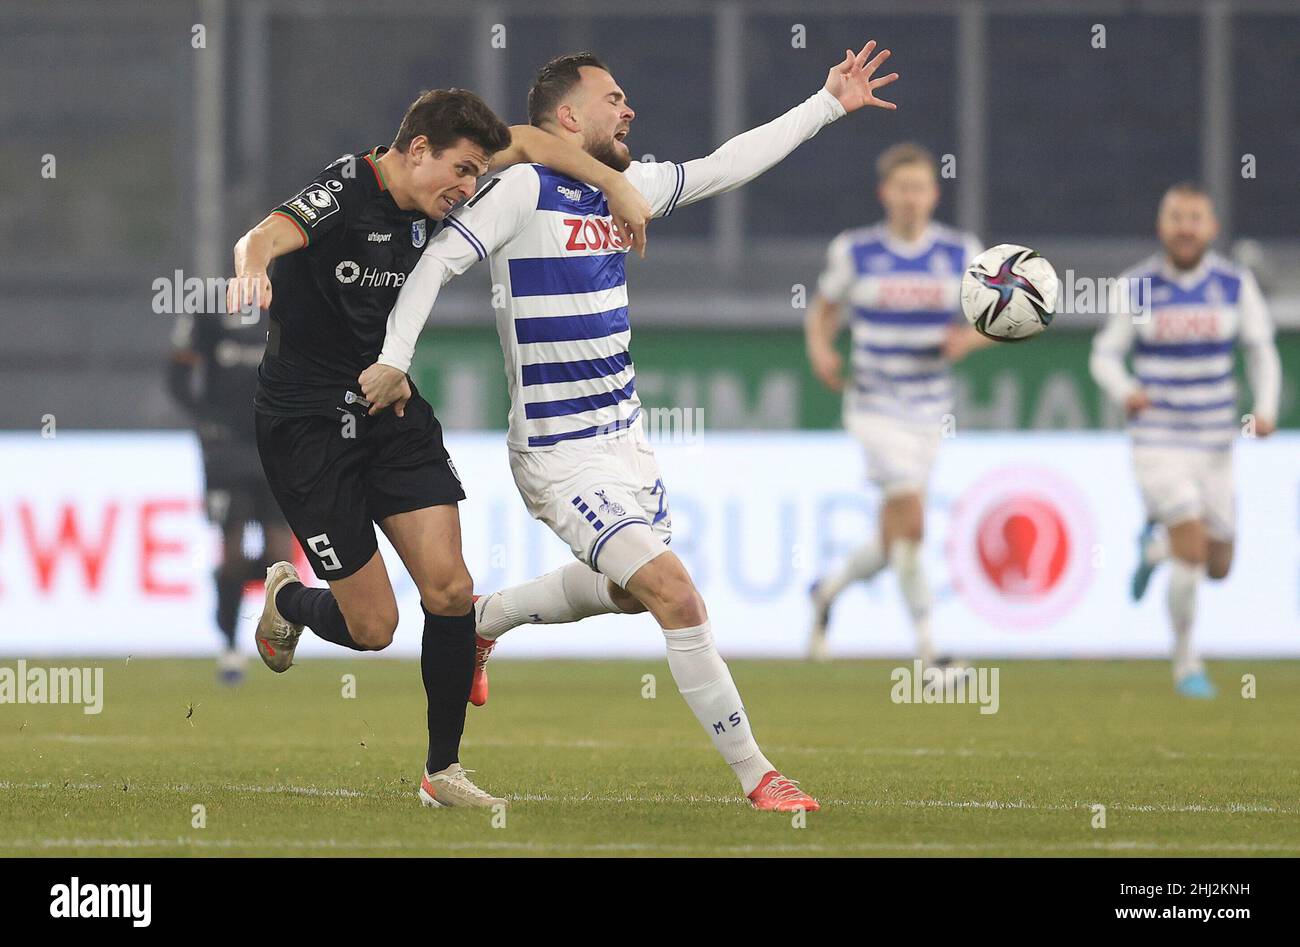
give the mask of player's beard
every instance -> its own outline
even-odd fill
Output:
[[[626,170],[631,164],[630,154],[626,150],[620,151],[618,148],[619,142],[612,136],[607,140],[589,148],[588,153],[597,160],[620,173]]]
[[[1190,272],[1198,267],[1208,251],[1208,245],[1202,245],[1186,254],[1181,254],[1167,248],[1167,253],[1170,260],[1179,271]]]

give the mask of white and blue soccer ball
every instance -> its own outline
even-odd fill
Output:
[[[983,251],[972,261],[962,280],[961,303],[965,317],[981,335],[1000,342],[1024,341],[1042,332],[1052,321],[1060,289],[1060,282],[1052,265],[1032,249],[1020,245],[1001,244]]]

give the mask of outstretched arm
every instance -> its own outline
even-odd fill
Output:
[[[868,106],[894,110],[896,105],[877,98],[874,91],[898,79],[897,72],[873,80],[874,73],[892,53],[886,49],[872,57],[877,44],[874,40],[867,43],[858,54],[846,49],[846,58],[830,70],[824,88],[777,119],[732,138],[708,156],[683,163],[678,168],[679,178],[667,205],[657,208],[664,217],[675,208],[733,190],[752,180],[784,159],[799,145],[813,137],[822,128],[846,114]]]

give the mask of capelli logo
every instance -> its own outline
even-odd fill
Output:
[[[82,884],[77,876],[73,876],[68,884],[56,884],[50,889],[51,898],[50,915],[54,918],[131,918],[133,926],[139,928],[148,927],[151,922],[152,885],[148,883],[140,884]]]
[[[582,196],[581,190],[575,188],[571,188],[561,185],[557,185],[557,191],[566,198],[572,201],[579,201]]]

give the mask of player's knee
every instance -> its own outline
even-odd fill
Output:
[[[348,631],[353,640],[364,649],[372,651],[383,650],[391,644],[394,638],[398,622],[398,611],[394,608],[368,612],[364,615],[348,621]]]
[[[674,624],[681,626],[696,626],[704,624],[708,619],[707,612],[702,597],[692,589],[691,594],[687,597],[677,600],[672,609],[675,619]]]
[[[610,580],[608,587],[611,600],[622,614],[639,614],[647,611],[646,606],[633,595],[614,583]]]
[[[1169,529],[1170,551],[1174,557],[1195,566],[1206,565],[1209,557],[1209,545],[1205,531],[1199,522],[1192,521],[1177,524]]]
[[[425,610],[434,615],[455,617],[465,615],[472,608],[473,592],[473,582],[468,572],[462,571],[461,573],[421,585],[421,600]]]
[[[653,586],[651,593],[658,607],[651,609],[656,615],[671,621],[674,626],[682,627],[702,624],[708,619],[703,600],[688,576],[684,572],[680,574],[674,573],[665,576]]]
[[[1206,566],[1208,559],[1208,551],[1204,541],[1188,540],[1177,546],[1172,550],[1175,557],[1196,566]]]

